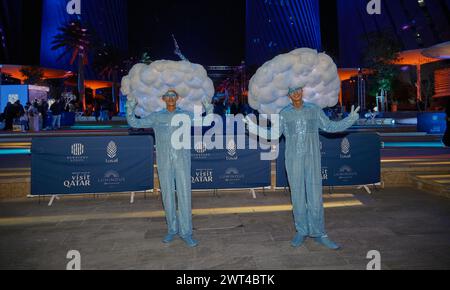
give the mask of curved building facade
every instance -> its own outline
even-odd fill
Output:
[[[66,55],[63,59],[57,60],[64,50],[52,50],[52,43],[55,35],[59,33],[58,28],[71,20],[78,19],[89,25],[90,31],[103,43],[117,47],[125,51],[128,49],[127,0],[79,0],[81,10],[81,14],[68,14],[67,7],[69,0],[43,0],[42,19],[41,46],[40,62],[42,66],[52,68],[71,70],[75,68],[69,64],[71,55]],[[88,76],[93,72],[88,70]]]
[[[296,48],[303,47],[308,47],[321,51],[322,47],[321,41],[319,0],[247,0],[246,19],[247,38],[246,51],[246,62],[250,65],[260,65],[269,60],[278,54],[288,52]]]

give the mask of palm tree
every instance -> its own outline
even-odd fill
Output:
[[[44,76],[44,70],[41,68],[33,66],[23,66],[20,70],[21,73],[23,77],[25,77],[24,83],[30,85],[38,85],[42,83]]]
[[[107,80],[112,82],[112,98],[116,105],[116,110],[119,110],[119,98],[118,91],[120,79],[127,74],[132,67],[137,63],[141,63],[148,64],[152,63],[149,52],[144,52],[140,57],[134,56],[129,57],[112,45],[103,44],[101,47],[96,47],[94,62],[93,64],[94,68],[102,79]]]
[[[118,86],[117,85],[119,80],[123,73],[126,62],[126,58],[119,50],[112,46],[104,44],[102,47],[96,49],[94,61],[94,68],[102,79],[108,80],[112,82],[112,97],[113,101],[116,105],[116,110],[118,110],[119,103],[117,91]]]
[[[394,62],[399,61],[399,52],[401,49],[400,44],[392,34],[388,31],[383,31],[381,32],[376,32],[368,34],[368,45],[363,55],[363,61],[367,67],[373,70],[373,74],[376,84],[371,91],[371,95],[377,95],[380,91],[382,97],[387,98],[392,89],[394,80],[398,75],[398,69]]]
[[[80,97],[83,103],[83,110],[86,110],[85,88],[84,81],[84,66],[88,64],[88,58],[92,43],[91,42],[91,36],[87,28],[78,20],[73,20],[59,28],[59,33],[54,37],[52,49],[57,50],[63,48],[64,50],[62,54],[57,58],[59,60],[71,53],[70,65],[73,65],[77,60],[78,70],[78,89]]]

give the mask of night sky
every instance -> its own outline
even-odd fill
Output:
[[[203,0],[182,0],[148,1],[128,0],[129,41],[129,55],[138,55],[148,51],[153,60],[162,59],[177,59],[173,52],[174,48],[171,33],[175,34],[185,56],[194,62],[198,62],[207,65],[237,65],[245,59],[246,26],[246,0],[217,1]],[[8,42],[8,56],[2,51],[0,55],[0,63],[32,65],[39,65],[41,22],[41,0],[0,0],[1,5],[0,20],[7,32]],[[338,46],[337,19],[335,5],[336,0],[321,0],[321,12],[322,40],[324,50],[333,56],[338,56]]]
[[[245,0],[218,1],[202,0],[167,0],[165,1],[129,1],[129,47],[132,52],[139,53],[145,50],[149,51],[152,59],[161,59],[165,58],[174,59],[178,58],[173,54],[174,46],[171,34],[175,34],[184,55],[192,61],[208,65],[237,65],[245,58]]]

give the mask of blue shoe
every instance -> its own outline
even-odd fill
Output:
[[[323,236],[325,237],[315,238],[314,239],[315,241],[320,244],[324,246],[329,249],[334,250],[339,250],[341,247],[329,239],[328,236]]]
[[[190,237],[184,238],[181,239],[186,243],[186,245],[189,247],[193,248],[198,246],[198,241],[194,240],[191,235]]]
[[[293,240],[291,242],[291,246],[295,248],[297,248],[303,245],[306,239],[306,237],[298,233],[297,233]]]
[[[169,234],[164,238],[163,243],[168,244],[173,242],[176,236],[176,234]]]

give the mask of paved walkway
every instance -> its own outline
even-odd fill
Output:
[[[327,225],[330,236],[344,247],[339,251],[329,251],[309,241],[300,249],[292,249],[288,243],[294,234],[293,221],[289,204],[289,197],[283,192],[260,194],[255,201],[248,192],[222,193],[217,198],[209,193],[195,193],[193,200],[195,235],[200,242],[199,248],[189,249],[179,240],[170,245],[161,244],[161,240],[166,232],[166,228],[160,198],[138,196],[134,205],[129,204],[129,196],[75,197],[65,197],[49,208],[45,202],[39,203],[37,199],[0,203],[0,269],[65,269],[68,261],[65,257],[70,249],[80,251],[82,269],[222,269],[230,270],[313,269],[365,269],[368,262],[366,256],[369,251],[376,250],[381,252],[382,269],[450,269],[450,200],[408,188],[381,190],[370,196],[359,190],[342,191],[334,195],[325,197]]]

